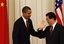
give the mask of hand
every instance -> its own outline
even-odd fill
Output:
[[[45,27],[45,21],[43,20],[40,24],[39,28],[42,29]]]

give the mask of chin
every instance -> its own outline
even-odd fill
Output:
[[[51,24],[48,25],[51,26]]]
[[[26,18],[29,19],[31,18]]]
[[[30,19],[30,17],[27,18]]]

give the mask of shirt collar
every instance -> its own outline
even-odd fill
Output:
[[[24,21],[25,23],[26,21],[26,20],[22,15],[22,17]]]
[[[57,20],[52,26],[53,26],[53,30],[54,29],[56,24],[57,24]]]

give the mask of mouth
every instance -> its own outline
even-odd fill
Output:
[[[31,17],[29,16],[28,16],[29,18]]]

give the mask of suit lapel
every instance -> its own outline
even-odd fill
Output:
[[[25,22],[24,21],[22,17],[21,16],[21,21],[24,28],[26,30]]]
[[[24,27],[26,28],[23,28],[27,31],[29,30],[30,22],[28,18],[28,30],[27,29],[25,25],[25,23],[22,17],[21,16],[22,21],[21,19],[23,26]]]
[[[52,37],[54,37],[54,36],[57,32],[58,27],[57,29],[58,25],[58,22],[55,26],[55,27],[52,33]]]

